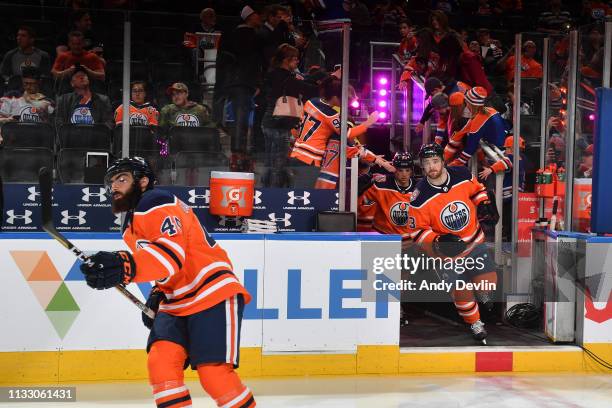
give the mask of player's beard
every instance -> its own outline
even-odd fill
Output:
[[[124,194],[118,193],[114,193],[112,197],[112,212],[115,214],[131,210],[135,208],[142,195],[142,191],[133,183],[129,190]],[[116,198],[114,194],[120,194]]]
[[[427,172],[427,177],[431,180],[436,180],[441,177],[443,168],[438,169],[440,170],[434,169],[432,169]]]

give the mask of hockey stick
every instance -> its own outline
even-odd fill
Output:
[[[95,265],[86,255],[59,232],[55,229],[52,216],[52,174],[50,170],[44,167],[39,170],[39,182],[41,193],[42,226],[43,230],[74,254],[78,258],[91,267]],[[152,319],[155,317],[155,312],[145,305],[122,285],[118,285],[114,287],[133,303],[144,313]]]

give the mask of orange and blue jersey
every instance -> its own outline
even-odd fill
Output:
[[[313,98],[306,102],[304,106],[304,115],[300,127],[300,133],[294,144],[290,157],[295,158],[309,165],[320,167],[327,148],[328,141],[335,135],[339,137],[341,128],[340,123],[340,109],[328,104],[320,98]],[[359,125],[354,127],[350,127],[347,136],[350,142],[360,135],[365,133],[367,128],[363,125]]]
[[[471,118],[463,129],[459,131],[456,139],[462,137],[464,141],[464,146],[462,151],[456,159],[457,165],[466,165],[470,159],[480,147],[480,141],[483,140],[490,144],[498,147],[503,150],[503,146],[507,133],[507,126],[504,120],[498,112],[494,109],[489,107],[485,107],[483,112],[479,112],[472,118]],[[500,160],[499,169],[501,171],[511,167],[511,163],[507,160]]]
[[[411,237],[416,244],[423,245],[431,245],[438,235],[449,234],[457,235],[468,244],[466,249],[460,256],[467,254],[476,246],[484,241],[485,237],[477,218],[477,206],[488,198],[485,187],[475,178],[465,166],[447,168],[448,177],[445,183],[439,186],[431,184],[426,177],[420,180],[412,193],[409,211],[409,225],[412,229]]]
[[[156,281],[157,287],[164,292],[167,300],[163,301],[159,311],[178,316],[187,316],[209,308],[237,294],[242,294],[247,304],[250,300],[250,296],[234,274],[232,264],[227,254],[203,227],[191,208],[167,191],[155,189],[144,192],[135,210],[127,216],[122,229],[123,238],[133,254],[136,267],[135,282]]]
[[[323,160],[321,162],[321,167],[319,176],[315,184],[315,188],[320,189],[335,189],[338,181],[340,169],[340,142],[338,134],[333,136],[328,142]],[[346,154],[348,160],[356,157],[366,162],[373,163],[376,161],[376,155],[361,145],[355,145],[350,142],[346,147]],[[350,130],[355,128],[348,128]]]
[[[408,187],[400,187],[393,176],[388,176],[384,181],[376,182],[359,197],[359,213],[371,215],[373,229],[383,234],[397,234],[401,235],[403,241],[409,240],[412,230],[409,225],[409,209],[411,197],[416,184],[412,178]]]

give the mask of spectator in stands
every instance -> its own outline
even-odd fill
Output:
[[[297,98],[302,97],[304,101],[318,95],[318,86],[302,79],[296,73],[299,61],[299,50],[288,44],[282,44],[278,48],[276,53],[272,59],[270,70],[265,77],[263,92],[266,98],[266,108],[262,123],[262,127],[265,143],[265,159],[266,173],[263,178],[264,187],[289,187],[289,180],[287,172],[287,162],[290,145],[291,129],[298,125],[300,119],[274,116],[273,114],[276,101],[284,95]]]
[[[57,108],[55,122],[58,128],[66,124],[103,124],[110,128],[113,126],[113,116],[110,101],[107,96],[92,92],[90,88],[89,70],[86,70],[82,65],[72,71],[70,78],[70,82],[73,89],[72,93],[62,95],[57,98]]]
[[[608,16],[612,15],[612,3],[604,1],[594,0],[582,0],[582,6],[580,20],[581,25],[592,23],[594,21],[599,21],[603,20]]]
[[[407,18],[406,10],[400,0],[386,0],[378,3],[374,8],[372,12],[375,21],[382,29],[387,28],[391,28],[395,29],[401,21]]]
[[[271,60],[280,45],[286,43],[291,45],[295,45],[293,38],[290,36],[287,22],[282,17],[287,14],[286,8],[277,4],[266,7],[265,12],[265,22],[258,31],[263,48],[264,57],[263,66],[264,73],[267,71]]]
[[[348,9],[349,17],[351,20],[352,27],[357,28],[371,27],[372,21],[368,7],[362,1],[358,0],[344,0],[344,6]]]
[[[477,36],[480,50],[479,52],[483,59],[484,68],[487,75],[494,75],[498,61],[503,57],[502,45],[500,41],[491,38],[489,29],[485,28],[482,28],[477,31]]]
[[[458,0],[432,0],[431,2],[432,4],[430,9],[435,10],[448,14],[454,13],[455,11],[459,9],[459,4]]]
[[[589,144],[583,151],[581,155],[581,160],[578,166],[576,174],[576,178],[592,178],[593,160],[593,144]]]
[[[217,31],[216,22],[217,17],[214,8],[204,8],[200,13],[200,22],[194,27],[192,32],[213,33]]]
[[[493,10],[488,1],[489,0],[478,0],[478,7],[476,11],[476,15],[479,16],[488,16],[492,15],[493,11]]]
[[[450,79],[458,79],[459,59],[463,50],[457,33],[449,28],[447,15],[440,11],[432,11],[430,15],[429,22],[434,38],[437,44],[437,52],[440,58],[437,71],[435,71],[431,74],[445,82]]]
[[[459,67],[458,78],[471,87],[480,86],[486,89],[488,95],[492,95],[494,92],[493,87],[489,81],[485,73],[482,56],[479,53],[479,45],[477,41],[473,41],[471,49],[468,47],[461,40],[463,51],[459,58]]]
[[[542,78],[543,74],[542,65],[534,58],[537,50],[534,42],[529,40],[524,42],[521,57],[521,78]],[[504,70],[506,78],[509,83],[513,83],[514,77],[515,60],[514,51],[514,47],[512,47],[507,54],[498,61],[498,69],[501,68]]]
[[[93,31],[93,24],[90,13],[86,10],[80,9],[74,11],[71,17],[71,27],[68,31],[63,33],[58,39],[58,45],[56,48],[56,54],[59,55],[69,50],[70,34],[73,31],[77,31],[83,34],[83,48],[88,51],[92,52],[101,58],[103,53],[103,44],[96,36]]]
[[[572,20],[571,15],[569,12],[562,9],[562,0],[548,0],[548,7],[546,11],[541,12],[538,18],[538,32],[557,33],[568,30]]]
[[[215,92],[215,121],[220,122],[223,105],[220,101],[225,97],[231,101],[235,122],[234,130],[232,134],[230,167],[235,171],[250,169],[252,163],[248,155],[247,136],[249,128],[249,117],[253,107],[253,97],[259,94],[263,78],[263,50],[255,30],[261,26],[261,16],[249,6],[245,6],[240,13],[243,23],[239,25],[231,32],[222,38],[217,61]]]
[[[547,133],[549,137],[548,140],[546,156],[547,164],[555,164],[558,166],[565,166],[565,141],[566,125],[563,119],[558,116],[551,116],[547,123],[548,130]]]
[[[147,101],[146,83],[143,81],[136,81],[131,83],[131,97],[129,111],[129,122],[131,126],[158,126],[159,113],[155,107],[151,103]],[[116,125],[121,125],[123,118],[123,105],[121,105],[116,109],[114,117]]]
[[[22,26],[18,28],[16,36],[17,47],[7,52],[4,56],[0,65],[0,73],[5,80],[14,75],[20,76],[23,67],[38,67],[39,71],[42,75],[49,75],[51,67],[50,57],[47,52],[34,47],[35,39],[35,31],[30,27],[26,26]]]
[[[167,129],[174,126],[195,127],[203,127],[211,124],[209,111],[205,106],[189,100],[189,90],[186,84],[178,82],[173,84],[167,89],[167,93],[172,99],[172,103],[167,105],[162,108],[160,118],[160,126]]]
[[[69,51],[63,53],[58,55],[53,65],[51,72],[56,79],[62,79],[68,77],[72,77],[72,75],[80,66],[85,71],[90,78],[101,81],[105,81],[105,69],[103,60],[99,58],[96,54],[89,52],[84,49],[84,37],[82,32],[74,31],[69,34]]]
[[[401,60],[405,63],[411,58],[417,47],[417,41],[414,28],[411,23],[409,19],[405,19],[400,22],[399,26],[399,30],[401,38],[398,54]]]
[[[21,97],[9,99],[0,106],[0,123],[15,121],[33,123],[49,123],[50,117],[54,110],[54,102],[50,99],[40,92],[40,80],[41,76],[40,71],[37,67],[31,66],[29,67],[24,67],[22,71],[22,84],[24,91]]]

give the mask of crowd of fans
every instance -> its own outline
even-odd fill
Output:
[[[293,139],[292,125],[274,123],[270,116],[274,101],[283,93],[318,96],[318,86],[341,62],[342,48],[338,21],[349,17],[353,25],[350,78],[359,98],[367,100],[369,59],[364,57],[365,43],[373,38],[400,42],[397,54],[405,62],[407,74],[438,80],[442,87],[429,93],[432,98],[441,90],[448,95],[463,84],[487,90],[489,104],[510,120],[515,99],[512,93],[514,63],[513,33],[526,30],[539,32],[523,43],[521,57],[522,78],[542,78],[541,54],[538,39],[545,35],[556,35],[552,65],[558,72],[550,94],[560,102],[549,123],[552,146],[548,153],[549,160],[562,161],[564,130],[563,105],[568,47],[566,32],[572,27],[591,23],[586,42],[581,43],[580,64],[586,92],[599,84],[603,61],[603,19],[612,13],[612,7],[605,1],[582,1],[579,5],[550,0],[546,4],[517,0],[442,1],[360,0],[325,2],[316,0],[286,1],[279,4],[245,4],[240,1],[205,1],[203,10],[194,10],[190,4],[169,4],[151,1],[80,1],[60,2],[69,20],[52,21],[52,30],[37,6],[32,8],[32,15],[10,23],[20,25],[0,39],[0,50],[5,50],[0,67],[1,80],[0,123],[15,121],[48,123],[58,127],[74,124],[101,124],[111,129],[122,123],[124,109],[121,103],[122,32],[116,14],[109,18],[96,8],[132,9],[135,13],[149,9],[154,11],[199,12],[199,18],[181,14],[180,22],[172,23],[162,15],[153,23],[147,23],[147,17],[133,22],[133,63],[129,113],[131,125],[160,127],[162,137],[173,126],[218,128],[222,137],[229,133],[228,152],[231,170],[252,170],[257,153],[265,153],[265,167],[278,168],[279,156],[286,156]],[[205,75],[196,77],[194,65],[211,47],[216,49],[216,82],[207,84]],[[534,113],[537,97],[520,97],[526,112]],[[265,177],[270,185],[284,185],[274,170]],[[198,42],[186,48],[185,33],[195,34]],[[221,33],[221,44],[211,43],[210,37],[199,34]],[[171,29],[178,37],[157,35]],[[143,72],[138,72],[138,61],[145,61]],[[585,140],[581,149],[586,151],[591,141]],[[202,89],[212,91],[203,96]],[[157,38],[160,44],[148,40]]]

